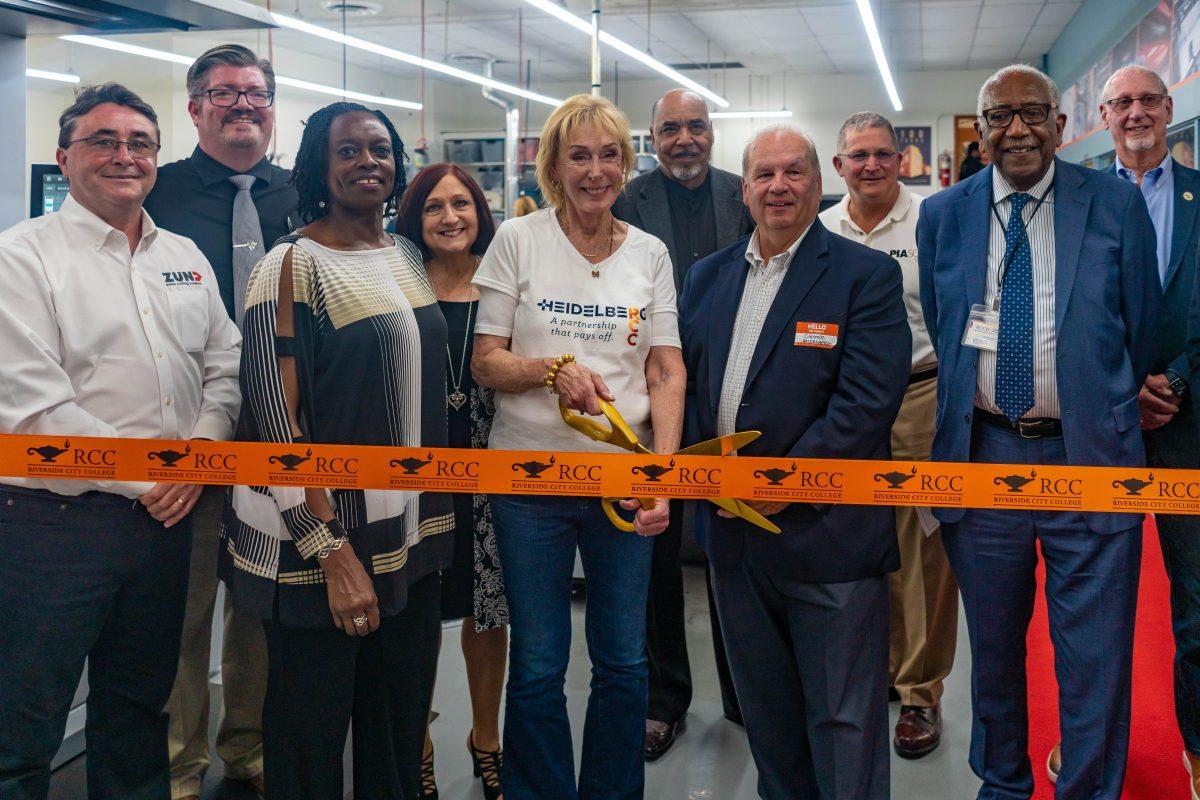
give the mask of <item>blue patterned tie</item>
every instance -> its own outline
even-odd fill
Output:
[[[1007,418],[1016,422],[1034,404],[1033,353],[1034,310],[1030,243],[1022,219],[1022,211],[1030,199],[1028,193],[1014,193],[1009,196],[1011,208],[1005,237],[1006,253],[1009,263],[1002,285],[999,334],[995,378],[995,398],[998,407]]]

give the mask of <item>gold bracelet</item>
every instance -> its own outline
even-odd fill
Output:
[[[569,352],[558,357],[549,369],[545,378],[544,383],[548,390],[552,394],[559,394],[555,388],[555,383],[559,370],[567,364],[575,361],[575,357]]]

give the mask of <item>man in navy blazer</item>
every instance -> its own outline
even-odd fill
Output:
[[[993,166],[924,202],[917,233],[923,311],[940,363],[934,460],[1007,464],[1145,466],[1137,397],[1153,363],[1161,294],[1155,252],[1155,233],[1142,194],[1132,183],[1055,159],[1065,121],[1054,82],[1033,67],[1014,65],[997,71],[981,88],[976,126]],[[1033,606],[1038,543],[1045,561],[1047,602],[1059,684],[1062,754],[1057,800],[1119,800],[1128,745],[1132,641],[1141,549],[1141,515],[1070,511],[1072,504],[1071,483],[1040,478],[1022,490],[1048,510],[936,509],[947,553],[958,578],[970,632],[974,721],[969,763],[982,781],[979,800],[1028,799],[1034,790],[1028,747],[1024,641]]]
[[[1147,202],[1157,235],[1157,264],[1164,295],[1163,312],[1158,319],[1156,351],[1150,373],[1139,393],[1142,426],[1149,468],[1200,469],[1200,436],[1191,399],[1192,387],[1187,348],[1188,314],[1195,284],[1197,245],[1200,234],[1200,173],[1174,160],[1167,148],[1167,129],[1173,118],[1173,101],[1162,78],[1144,66],[1128,66],[1117,71],[1105,82],[1100,113],[1117,149],[1113,173],[1139,186]],[[1166,569],[1171,585],[1171,603],[1175,642],[1175,709],[1184,744],[1194,797],[1200,793],[1200,616],[1200,517],[1180,514],[1156,514],[1156,524]],[[1051,775],[1055,772],[1057,758],[1051,758]]]
[[[889,256],[828,232],[816,218],[821,194],[820,168],[812,141],[793,126],[762,129],[748,145],[743,157],[743,195],[757,225],[754,234],[699,261],[689,270],[679,304],[685,359],[695,384],[689,410],[692,433],[700,439],[752,428],[763,433],[740,454],[800,458],[888,459],[891,426],[901,403],[910,371],[911,349],[899,264]],[[886,800],[890,794],[887,714],[888,574],[900,565],[892,508],[753,501],[752,505],[783,529],[775,536],[740,520],[711,514],[696,528],[711,564],[713,586],[733,678],[759,775],[759,794],[770,800]]]

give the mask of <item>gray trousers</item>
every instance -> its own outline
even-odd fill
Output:
[[[763,800],[888,800],[890,794],[887,689],[888,665],[888,582],[886,576],[832,584],[790,582],[780,586],[746,558],[738,568],[712,567],[713,587],[733,678],[759,776],[758,791]]]

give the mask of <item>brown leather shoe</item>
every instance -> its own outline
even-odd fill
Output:
[[[900,716],[896,726],[893,743],[896,753],[904,759],[918,759],[930,753],[937,748],[940,742],[941,726],[940,703],[930,708],[915,706],[902,706]]]
[[[648,762],[654,761],[661,757],[671,748],[683,726],[682,720],[671,723],[647,719],[646,721],[644,747],[644,759]]]

